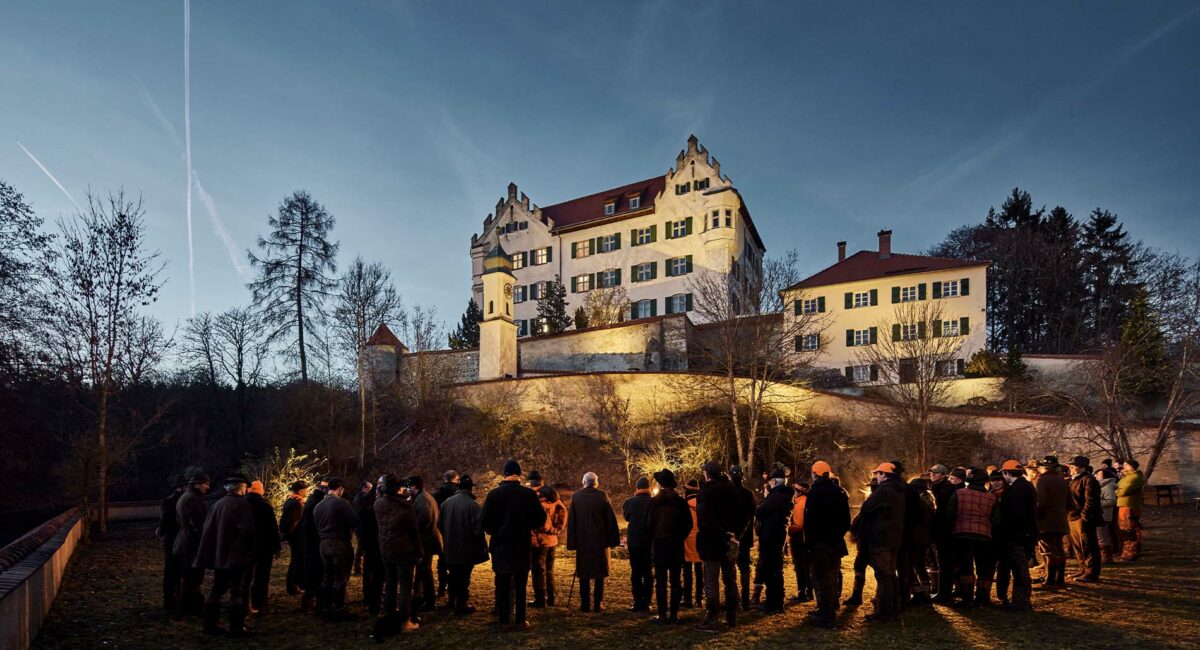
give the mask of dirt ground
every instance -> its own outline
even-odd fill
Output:
[[[1101,583],[1048,594],[1034,591],[1034,613],[1014,614],[996,608],[961,611],[941,606],[909,609],[902,623],[876,625],[863,621],[871,606],[839,611],[839,630],[816,630],[801,623],[811,605],[791,605],[783,615],[766,617],[753,613],[742,616],[736,629],[712,636],[692,629],[702,614],[698,609],[681,612],[686,624],[670,627],[653,626],[646,615],[631,613],[627,563],[614,559],[603,614],[586,614],[564,607],[573,567],[573,556],[562,548],[558,564],[559,608],[531,611],[532,632],[502,632],[490,625],[492,575],[487,564],[476,567],[472,587],[473,601],[481,611],[467,618],[454,618],[443,610],[425,615],[422,630],[387,642],[418,647],[477,648],[487,643],[534,648],[678,648],[720,645],[742,648],[791,647],[816,643],[823,647],[887,648],[1012,647],[1065,648],[1200,648],[1200,513],[1187,506],[1147,508],[1144,558],[1135,564],[1105,565]],[[160,607],[160,547],[150,522],[114,524],[107,539],[85,545],[72,561],[57,599],[34,648],[224,648],[348,648],[375,645],[368,637],[371,625],[361,604],[354,604],[359,620],[330,624],[299,612],[296,599],[285,594],[283,580],[287,549],[277,562],[273,577],[271,614],[254,622],[254,635],[249,641],[202,637],[197,620],[176,623]],[[359,580],[354,578],[350,588],[352,600],[359,600]],[[794,579],[788,570],[788,595],[794,594]],[[850,578],[850,558],[846,558],[845,571]]]

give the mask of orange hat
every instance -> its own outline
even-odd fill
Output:
[[[826,461],[818,460],[812,466],[811,470],[814,475],[821,476],[828,474],[832,474],[832,468]]]
[[[265,494],[263,482],[256,480],[251,483],[248,492],[260,495],[264,495]]]
[[[895,474],[895,467],[893,463],[887,462],[883,462],[874,470],[877,472],[881,472],[889,474]]]
[[[1005,461],[1002,465],[1000,469],[1003,471],[1020,471],[1025,469],[1018,460],[1011,459]]]

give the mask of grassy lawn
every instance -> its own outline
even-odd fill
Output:
[[[815,642],[827,647],[888,648],[992,647],[1193,648],[1200,646],[1200,514],[1185,506],[1147,509],[1143,562],[1104,566],[1102,583],[1045,595],[1035,590],[1033,614],[1011,614],[998,609],[961,611],[939,606],[908,611],[902,623],[874,626],[862,620],[871,607],[839,612],[840,630],[815,630],[800,623],[809,605],[791,606],[783,616],[742,615],[736,630],[713,636],[691,629],[701,616],[700,610],[683,611],[687,624],[664,629],[650,624],[646,616],[631,614],[627,563],[614,559],[603,614],[584,614],[564,607],[573,564],[572,554],[561,549],[558,571],[560,607],[549,610],[531,610],[532,633],[506,633],[490,627],[491,574],[487,564],[477,567],[472,588],[473,600],[481,612],[461,620],[441,611],[426,615],[421,631],[389,642],[416,646],[474,648],[490,642],[533,648],[563,648],[652,646],[666,648],[714,645],[745,647],[790,647]],[[239,642],[201,637],[197,620],[176,624],[160,607],[159,543],[153,537],[153,523],[114,524],[108,539],[84,546],[71,562],[59,596],[34,647],[41,648],[166,648],[211,647],[335,648],[368,646],[370,625],[362,605],[355,605],[362,619],[332,625],[296,611],[297,601],[285,595],[282,581],[287,553],[276,563],[272,591],[274,612],[255,623],[255,637]],[[357,601],[360,583],[354,578],[350,595]],[[795,593],[789,570],[788,594]]]

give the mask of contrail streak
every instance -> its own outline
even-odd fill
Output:
[[[191,146],[190,121],[190,0],[184,0],[184,77],[185,147],[187,187],[186,202],[186,214],[188,245],[188,265],[191,315],[195,316],[195,283],[192,222],[192,184],[193,180]]]
[[[241,250],[236,244],[221,219],[211,196],[206,191],[200,181],[198,175],[194,175],[193,180],[196,192],[209,215],[214,230],[225,246],[231,262],[243,280],[249,280],[251,275],[249,267],[245,262]]]
[[[15,141],[24,152],[43,172],[67,197],[75,206],[78,209],[82,211],[80,204],[74,198],[50,171],[19,141]]]

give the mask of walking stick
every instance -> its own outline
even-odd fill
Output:
[[[574,592],[576,582],[577,574],[577,568],[573,573],[571,586],[569,591],[567,604],[566,606],[567,610],[570,610],[572,597]]]

